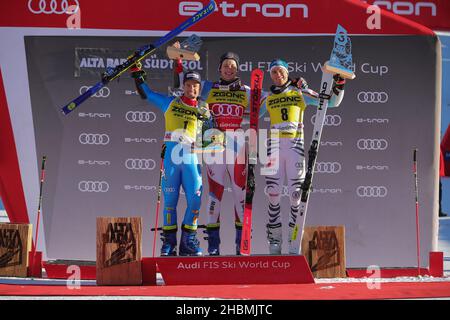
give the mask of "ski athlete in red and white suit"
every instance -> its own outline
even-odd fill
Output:
[[[245,112],[247,119],[250,96],[250,88],[242,84],[238,76],[239,64],[239,56],[232,52],[227,52],[220,57],[219,67],[220,80],[216,82],[203,81],[202,86],[201,98],[207,102],[212,116],[215,122],[215,127],[225,134],[223,138],[226,150],[220,155],[220,159],[214,163],[206,163],[209,187],[209,192],[207,204],[208,215],[206,232],[208,236],[208,254],[213,255],[220,255],[220,221],[221,203],[225,187],[226,176],[229,177],[233,196],[236,234],[235,238],[236,254],[240,254],[240,249],[246,182],[246,171],[247,167],[245,145],[226,138],[231,134],[242,127]],[[176,67],[176,72],[184,72],[179,60]],[[217,153],[215,159],[219,159]]]
[[[275,59],[270,65],[270,74],[273,84],[260,109],[260,115],[267,111],[270,117],[270,133],[267,152],[269,160],[266,173],[266,186],[265,191],[269,201],[267,231],[270,254],[281,254],[282,242],[281,208],[280,203],[285,175],[286,179],[290,202],[289,233],[288,239],[290,240],[297,218],[302,219],[300,224],[303,228],[304,217],[298,217],[301,192],[301,186],[304,181],[306,172],[305,165],[305,156],[303,130],[303,118],[305,109],[309,105],[318,106],[318,94],[307,87],[306,81],[302,78],[291,81],[288,76],[288,64],[280,59]],[[345,80],[335,75],[332,94],[329,107],[338,107],[343,98]],[[298,254],[290,245],[289,253]]]

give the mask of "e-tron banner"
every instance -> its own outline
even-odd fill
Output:
[[[425,34],[432,35],[431,30],[417,23],[386,11],[377,17],[382,19],[380,27],[370,27],[373,14],[361,0],[244,0],[216,0],[217,10],[211,16],[192,27],[189,31],[225,32],[280,33],[288,34],[301,33],[334,33],[337,24],[345,21],[347,31],[351,34]],[[205,0],[181,1],[176,0],[162,1],[134,0],[131,6],[120,0],[16,0],[0,2],[0,27],[24,27],[125,30],[170,30],[203,7],[209,1]],[[449,16],[445,9],[449,6],[440,5],[438,12],[442,20]],[[405,8],[394,3],[392,11],[397,13]],[[420,12],[425,14],[429,13],[429,8],[425,7]],[[388,1],[375,1],[381,5]],[[411,5],[412,1],[400,1]],[[443,3],[448,0],[439,0]]]
[[[415,21],[434,30],[450,30],[450,1],[446,0],[404,0],[400,1],[394,0],[361,0],[361,1],[372,5],[376,5],[383,9],[388,10],[398,15]]]
[[[330,109],[326,117],[306,225],[344,225],[346,229],[346,255],[348,267],[359,267],[373,264],[389,267],[412,266],[416,265],[415,237],[415,205],[412,166],[413,149],[418,148],[419,191],[422,255],[422,264],[427,265],[428,252],[432,249],[436,192],[438,150],[437,146],[436,73],[437,63],[436,38],[423,36],[390,37],[352,36],[356,80],[348,82],[343,103],[339,108]],[[97,216],[142,216],[144,220],[144,255],[150,255],[153,236],[150,232],[155,216],[161,145],[164,131],[163,114],[136,94],[133,80],[128,75],[110,84],[68,116],[63,115],[59,108],[70,99],[85,91],[93,82],[89,71],[97,71],[98,64],[115,58],[114,52],[124,51],[155,39],[107,37],[46,37],[32,36],[25,39],[37,153],[48,155],[44,222],[47,256],[51,259],[95,260],[95,220]],[[328,59],[333,36],[285,37],[204,37],[200,62],[189,65],[211,81],[217,79],[218,58],[227,47],[239,53],[241,60],[240,72],[243,83],[248,83],[251,69],[258,67],[266,71],[264,86],[267,90],[271,85],[267,66],[273,58],[280,57],[288,61],[291,74],[305,77],[311,88],[318,90],[321,76],[320,65]],[[265,229],[268,205],[264,178],[257,169],[256,192],[254,199],[253,253],[264,254],[268,252]],[[172,84],[172,68],[161,50],[144,64],[151,89],[165,93]],[[221,215],[222,254],[234,254],[234,213],[231,188],[226,184]],[[284,187],[281,204],[284,233],[283,253],[287,252],[287,226],[289,206],[289,195]],[[315,107],[308,107],[305,116],[305,147],[309,147],[315,112]],[[206,224],[208,184],[203,166],[204,188],[199,224]],[[80,59],[80,48],[87,48],[96,54],[93,61]],[[186,206],[183,193],[179,200],[178,217],[180,224]],[[259,125],[263,130],[268,128],[267,114]],[[200,231],[201,247],[207,248]],[[422,81],[415,81],[419,74]]]

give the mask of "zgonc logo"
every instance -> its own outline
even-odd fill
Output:
[[[217,2],[216,10],[226,17],[235,18],[247,17],[247,15],[257,13],[268,18],[275,18],[284,17],[282,18],[298,17],[306,20],[309,16],[309,6],[301,2],[285,4],[287,3],[265,3],[261,4],[257,3],[242,3],[236,4],[225,1]],[[192,16],[203,7],[202,1],[183,1],[179,3],[179,14],[182,16]]]

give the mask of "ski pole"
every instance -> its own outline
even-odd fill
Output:
[[[46,156],[43,156],[42,159],[41,169],[40,188],[38,204],[37,218],[36,221],[36,232],[34,245],[33,254],[33,259],[32,264],[34,263],[37,247],[38,236],[39,230],[40,216],[42,201],[43,185],[45,177],[45,168]]]
[[[157,232],[159,228],[158,227],[159,213],[161,200],[162,180],[163,173],[164,169],[164,158],[166,149],[166,145],[164,144],[162,145],[161,156],[161,160],[159,178],[158,192],[157,199],[156,210],[155,225],[153,229],[151,230],[154,230],[154,236],[153,243],[152,256],[154,259],[155,255],[156,239]]]
[[[413,151],[413,168],[415,183],[415,198],[416,220],[416,240],[417,254],[417,258],[418,274],[420,277],[420,238],[419,217],[419,211],[418,190],[418,185],[417,164],[417,149],[416,147]]]

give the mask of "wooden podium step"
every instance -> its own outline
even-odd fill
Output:
[[[163,278],[165,285],[212,285],[235,284],[297,284],[314,283],[314,279],[307,262],[304,256],[292,255],[277,256],[269,255],[254,255],[252,256],[225,256],[183,257],[143,258],[143,263],[147,266],[156,265]]]

